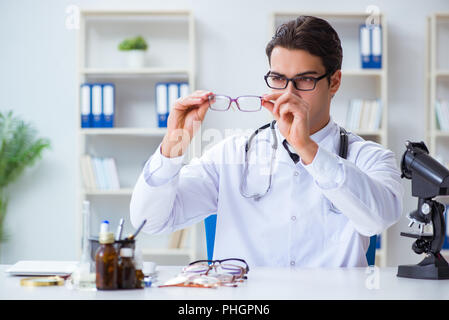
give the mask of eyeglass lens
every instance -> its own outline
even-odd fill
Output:
[[[293,80],[295,85],[296,89],[301,90],[312,90],[314,89],[316,80],[314,78],[310,77],[298,77]],[[287,80],[286,78],[282,76],[272,75],[268,75],[267,78],[267,82],[268,86],[274,89],[282,89],[286,88],[287,84]]]
[[[258,96],[241,96],[235,99],[238,103],[238,107],[240,111],[251,112],[259,111],[262,107],[261,102],[261,98]],[[227,96],[221,95],[210,95],[209,98],[209,105],[212,110],[221,111],[225,111],[229,109],[231,102],[231,98]]]
[[[209,271],[220,273],[225,273],[235,275],[242,275],[242,273],[246,272],[246,265],[239,261],[233,260],[228,261],[218,264],[212,264],[210,265],[205,262],[200,262],[192,264],[185,268],[184,271],[188,273],[205,273]]]

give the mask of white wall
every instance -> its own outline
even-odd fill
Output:
[[[396,1],[304,1],[292,0],[264,2],[255,0],[210,1],[206,0],[176,1],[126,1],[122,1],[0,0],[0,110],[11,109],[36,125],[41,135],[51,139],[53,147],[36,166],[28,170],[9,190],[11,198],[5,225],[11,236],[9,242],[0,245],[0,263],[12,263],[21,259],[76,259],[76,251],[79,241],[75,236],[76,209],[75,188],[78,179],[75,175],[77,165],[76,150],[77,108],[76,103],[76,33],[65,28],[66,8],[69,4],[92,8],[190,9],[195,12],[197,39],[197,87],[233,95],[266,91],[262,77],[268,66],[264,49],[269,37],[269,16],[272,11],[364,11],[367,5],[376,4],[386,16],[388,25],[389,95],[389,142],[399,161],[404,149],[405,140],[425,140],[425,67],[426,17],[433,12],[442,11],[449,12],[449,2],[430,0],[424,2]],[[406,191],[403,216],[400,222],[389,230],[389,265],[394,266],[405,263],[414,263],[422,259],[411,251],[412,240],[400,237],[398,232],[407,230],[406,213],[415,209],[416,200],[410,197],[410,180],[403,180]],[[254,127],[263,122],[262,117],[254,121],[244,115],[230,112],[224,117],[209,112],[204,127],[216,127],[222,130],[232,121],[243,128]]]

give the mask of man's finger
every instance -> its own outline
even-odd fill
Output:
[[[199,96],[212,94],[212,92],[205,90],[198,90],[194,91],[191,95],[192,96]]]
[[[268,101],[262,100],[262,106],[270,111],[270,113],[273,113],[273,109],[274,105],[272,102]]]
[[[284,92],[274,92],[276,93],[265,94],[262,96],[264,100],[268,101],[271,100],[275,100],[280,97],[280,96],[284,94]]]
[[[177,107],[177,109],[184,110],[191,108],[193,106],[197,106],[203,103],[207,103],[208,105],[208,98],[212,93],[208,94],[205,94],[197,96],[192,94],[192,95],[182,98],[177,99],[175,103],[175,107]]]
[[[178,109],[179,110],[185,110],[191,108],[192,106],[196,106],[203,102],[203,100],[202,98],[189,96],[190,97],[181,98],[177,99],[175,103],[174,108]]]
[[[198,112],[198,118],[201,120],[199,121],[203,121],[203,120],[206,115],[207,110],[209,110],[209,102],[206,102],[202,104],[198,107],[197,114]]]
[[[285,103],[290,99],[290,95],[286,94],[282,94],[281,96],[277,98],[274,104],[273,113],[276,114],[277,117],[280,117],[280,106]]]

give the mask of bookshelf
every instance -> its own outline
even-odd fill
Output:
[[[102,10],[80,10],[80,28],[78,33],[77,64],[77,105],[78,151],[76,160],[79,168],[77,194],[78,203],[77,236],[81,240],[82,206],[83,200],[89,200],[91,205],[90,236],[97,236],[101,221],[106,219],[110,221],[111,231],[115,232],[121,217],[125,219],[123,235],[127,236],[135,231],[130,222],[129,215],[129,204],[135,183],[145,163],[161,142],[167,128],[158,128],[155,100],[155,83],[160,82],[188,82],[190,92],[195,91],[195,30],[193,14],[189,11],[181,10],[162,11]],[[106,82],[115,84],[115,103],[114,126],[110,128],[81,128],[80,84],[87,83],[101,83]],[[148,235],[140,232],[136,244],[143,250],[144,260],[150,260],[162,265],[182,265],[196,259],[196,225],[185,229],[183,244],[180,248],[172,248],[170,244],[175,234],[167,235]],[[94,157],[111,158],[115,160],[121,188],[104,190],[96,188],[85,188],[80,162],[85,153]],[[123,39],[138,35],[143,36],[149,45],[144,66],[140,68],[127,67],[124,53],[118,50],[118,45]],[[187,162],[194,155],[190,154],[186,158]]]
[[[332,25],[339,35],[343,50],[342,75],[342,80],[341,85],[331,105],[331,115],[334,121],[345,128],[346,125],[350,102],[353,99],[374,100],[378,98],[382,106],[382,112],[380,120],[380,125],[378,129],[358,129],[348,130],[360,136],[366,140],[370,140],[381,144],[388,148],[388,120],[387,77],[388,71],[387,54],[387,23],[385,15],[380,13],[378,17],[382,28],[382,69],[365,69],[361,68],[359,29],[360,25],[365,23],[370,16],[370,13],[360,12],[298,12],[284,11],[286,12],[272,12],[269,36],[270,40],[278,26],[301,15],[307,15],[316,16],[325,19]],[[376,265],[381,266],[387,266],[387,232],[385,231],[381,236],[380,247],[376,251]]]
[[[439,121],[443,121],[443,119],[437,119],[437,113],[436,109],[438,100],[449,101],[449,60],[447,56],[449,52],[449,12],[445,13],[434,13],[427,18],[427,38],[426,73],[427,137],[427,144],[429,148],[430,154],[447,167],[449,166],[449,131],[443,130]],[[442,254],[449,259],[448,228],[448,222],[446,218],[446,239],[443,247]],[[449,205],[449,196],[442,196],[437,199],[447,206]]]

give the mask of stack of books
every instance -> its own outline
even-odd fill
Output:
[[[361,59],[361,67],[364,69],[382,69],[382,26],[379,24],[364,24],[360,26],[360,41],[359,43]]]
[[[345,128],[349,130],[379,130],[381,126],[382,114],[382,105],[380,99],[372,100],[352,99],[349,104],[347,113],[346,118],[346,123]]]
[[[81,94],[80,100],[81,106],[81,128],[109,128],[114,127],[115,101],[115,84],[111,83],[82,83],[80,92]]]
[[[120,186],[116,164],[114,158],[106,158],[92,157],[89,155],[83,155],[81,158],[81,171],[85,188],[88,190],[119,190]]]
[[[436,120],[437,128],[438,129],[442,131],[449,131],[449,105],[447,100],[443,100],[439,99],[441,100],[436,100],[435,105]]]

